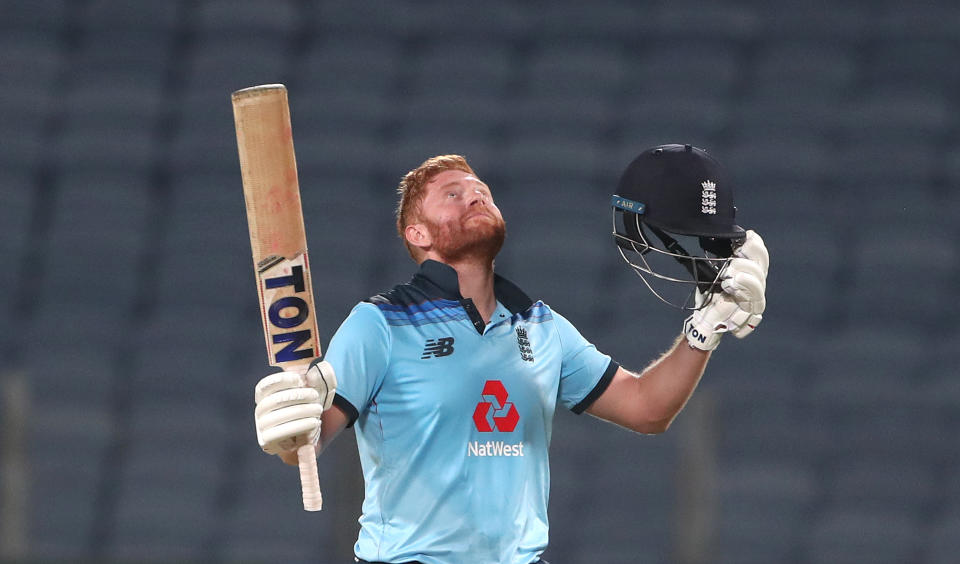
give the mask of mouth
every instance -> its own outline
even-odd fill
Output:
[[[490,213],[486,211],[479,211],[471,213],[464,217],[464,221],[468,221],[476,217],[486,217],[494,220],[494,216]]]

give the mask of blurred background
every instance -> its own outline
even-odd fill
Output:
[[[765,322],[749,339],[722,343],[695,397],[669,432],[655,437],[638,436],[588,417],[558,412],[554,436],[550,560],[556,563],[731,563],[956,562],[960,541],[960,398],[956,291],[960,194],[960,4],[954,1],[536,1],[82,0],[0,0],[0,555],[7,560],[65,562],[351,562],[363,489],[351,430],[319,460],[326,507],[319,515],[301,511],[296,471],[259,451],[252,426],[253,386],[268,370],[258,317],[229,94],[242,87],[281,81],[288,86],[322,337],[326,343],[355,302],[409,278],[414,269],[393,229],[394,190],[401,175],[435,153],[463,153],[492,188],[509,226],[498,270],[570,318],[587,338],[631,369],[640,369],[673,342],[684,316],[655,300],[620,259],[610,236],[609,197],[623,168],[641,149],[667,142],[691,143],[711,151],[737,178],[738,221],[761,232],[772,254]]]

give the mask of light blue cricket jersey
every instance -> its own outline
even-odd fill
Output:
[[[500,276],[495,277],[497,308],[486,325],[471,301],[460,296],[456,271],[444,264],[426,260],[411,281],[357,305],[332,338],[325,357],[335,369],[339,386],[334,403],[346,412],[355,428],[366,491],[355,554],[367,561],[396,562],[418,561],[427,564],[529,564],[537,560],[548,544],[549,448],[554,411],[558,403],[580,414],[606,389],[618,365],[584,339],[568,321],[541,302],[534,303],[519,288]]]

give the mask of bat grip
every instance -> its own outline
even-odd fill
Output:
[[[298,461],[301,483],[304,510],[309,511],[320,511],[322,508],[322,496],[319,483],[315,446],[311,443],[302,446],[297,449]]]

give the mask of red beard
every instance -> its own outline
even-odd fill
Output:
[[[423,220],[433,237],[433,249],[444,262],[451,263],[461,262],[466,259],[478,259],[488,261],[492,261],[501,249],[505,239],[505,222],[489,213],[488,220],[472,221],[472,217],[455,222],[450,222],[439,224],[426,219]],[[471,222],[469,226],[464,224]]]

